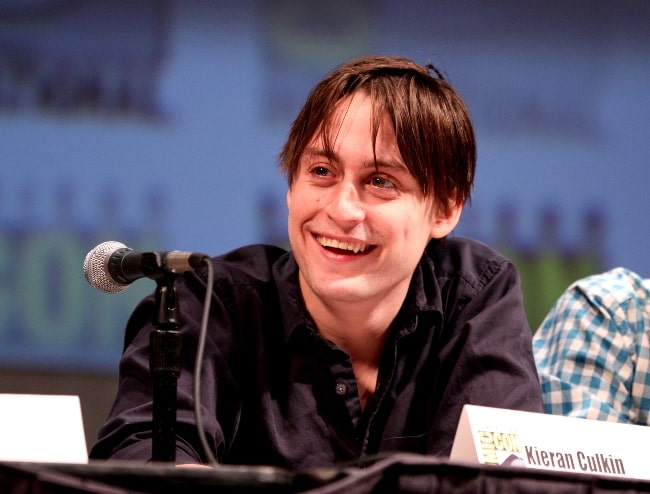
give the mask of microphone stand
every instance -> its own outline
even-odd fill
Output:
[[[175,462],[176,454],[177,381],[180,374],[181,336],[178,330],[178,305],[174,281],[177,275],[171,272],[167,271],[156,277],[157,287],[155,293],[155,313],[153,319],[154,330],[150,336],[150,370],[153,382],[153,418],[152,461]]]

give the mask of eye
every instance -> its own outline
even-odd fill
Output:
[[[327,167],[321,166],[314,166],[311,171],[314,175],[321,176],[327,176],[332,175],[332,173]]]
[[[374,187],[385,189],[395,189],[397,185],[387,178],[383,176],[373,176],[370,181],[370,184]]]

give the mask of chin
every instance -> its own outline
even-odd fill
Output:
[[[369,298],[370,294],[364,287],[354,286],[348,286],[338,283],[340,284],[319,285],[314,292],[318,297],[325,301],[338,302],[345,302],[350,303],[363,301]]]

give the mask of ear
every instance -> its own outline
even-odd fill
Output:
[[[463,204],[454,202],[447,207],[446,210],[438,209],[433,220],[431,228],[431,238],[436,239],[443,238],[449,235],[457,225],[460,219],[463,206]]]

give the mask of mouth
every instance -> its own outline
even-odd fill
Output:
[[[324,248],[329,251],[339,254],[350,255],[359,255],[367,253],[374,249],[374,245],[358,242],[340,241],[320,235],[315,236],[317,242]]]

